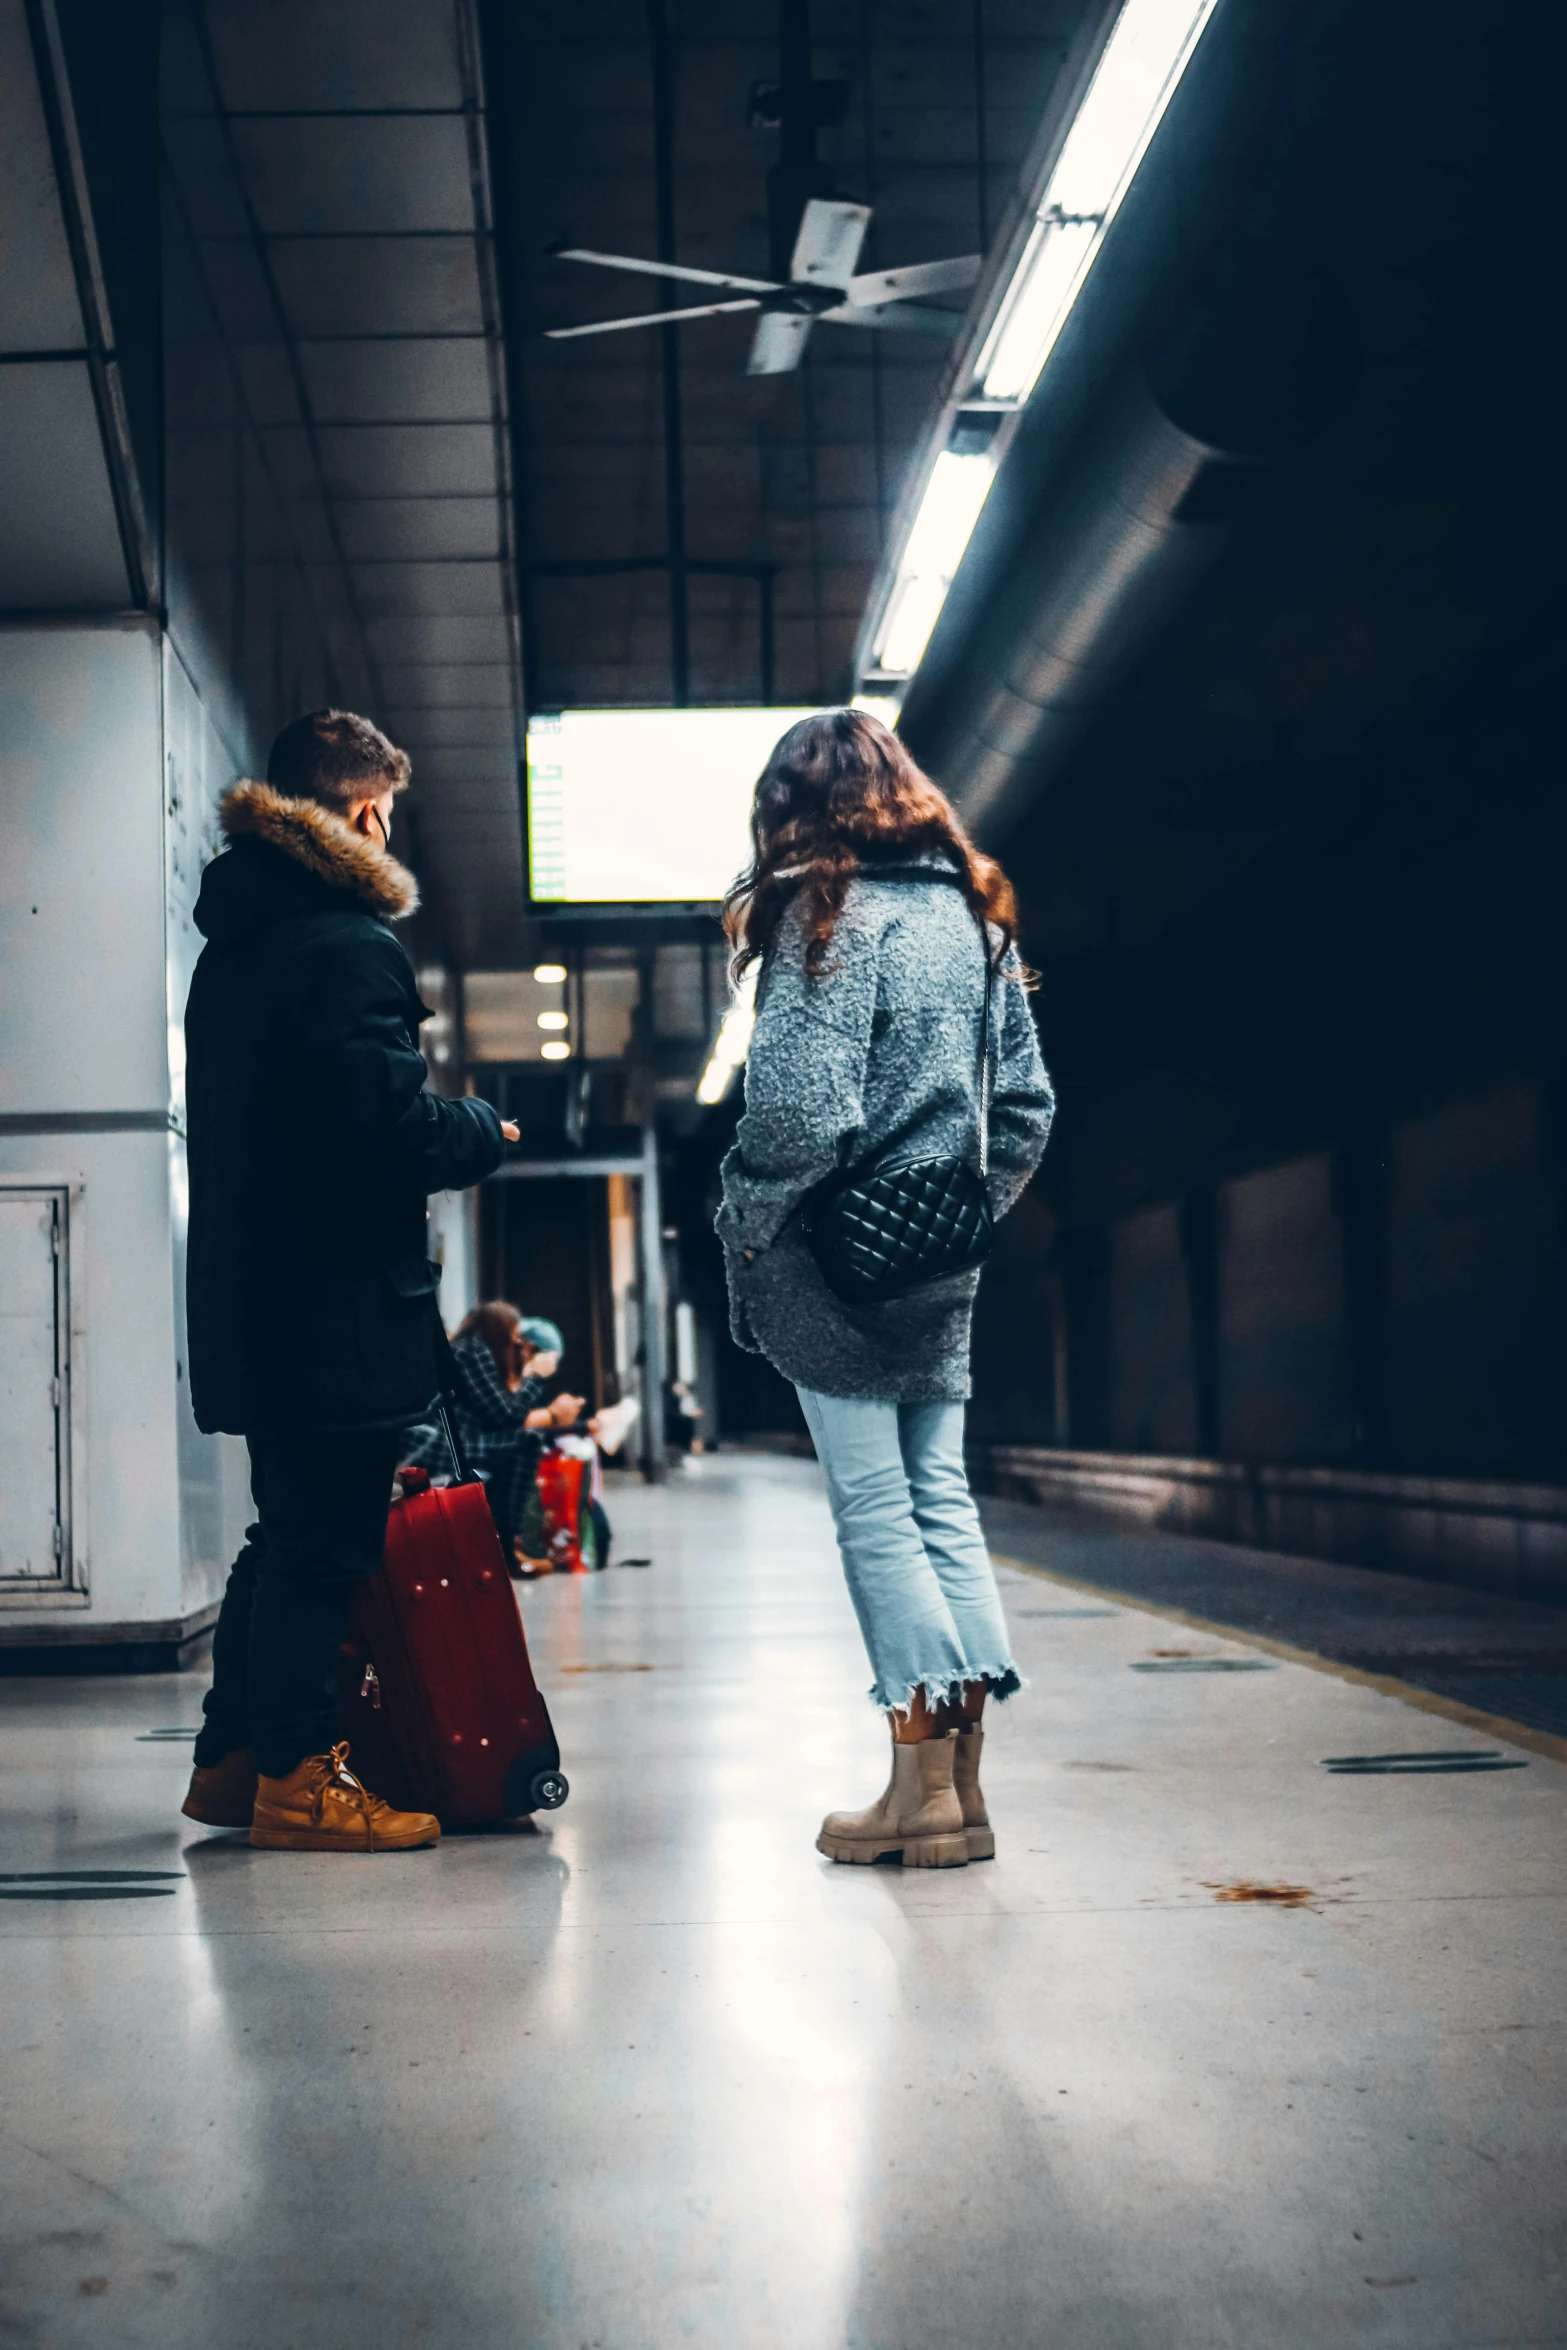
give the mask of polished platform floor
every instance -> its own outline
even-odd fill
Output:
[[[1000,1715],[986,1761],[1000,1858],[950,1874],[832,1868],[811,1847],[822,1810],[878,1791],[884,1745],[811,1464],[725,1453],[612,1497],[620,1548],[655,1564],[529,1588],[523,1610],[572,1781],[570,1803],[535,1831],[449,1839],[438,1852],[360,1860],[258,1853],[179,1819],[199,1679],[0,1682],[1,2344],[56,2350],[1014,2350],[1512,2350],[1567,2344],[1567,1764],[1342,1678],[1019,1569],[1002,1570],[1028,1692]]]

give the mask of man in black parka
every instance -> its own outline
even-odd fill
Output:
[[[438,1388],[438,1268],[427,1260],[427,1194],[472,1184],[496,1168],[511,1129],[484,1100],[443,1098],[426,1091],[415,974],[389,924],[418,903],[413,876],[388,853],[394,795],[406,786],[410,761],[364,718],[323,710],[295,720],[273,744],[266,783],[239,783],[221,803],[227,847],[205,870],[194,919],[205,936],[185,1015],[190,1200],[187,1290],[191,1399],[199,1427],[247,1437],[256,1520],[232,1569],[214,1637],[214,1671],[185,1814],[211,1826],[250,1826],[252,1843],[278,1849],[376,1850],[436,1842],[440,1829],[429,1815],[396,1812],[360,1785],[334,1751],[338,1649],[348,1629],[354,1583],[379,1567],[400,1430],[430,1413]]]

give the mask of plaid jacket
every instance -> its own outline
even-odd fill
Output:
[[[503,1542],[508,1545],[521,1527],[524,1509],[532,1492],[544,1437],[524,1427],[526,1416],[546,1401],[545,1383],[526,1377],[516,1391],[508,1390],[482,1337],[475,1331],[450,1350],[456,1390],[446,1404],[470,1468],[486,1482],[492,1511]],[[451,1475],[453,1464],[437,1421],[411,1430],[403,1458],[430,1470],[433,1476]]]

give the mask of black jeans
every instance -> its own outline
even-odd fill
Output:
[[[194,1751],[196,1765],[210,1767],[235,1747],[251,1746],[264,1776],[286,1776],[307,1756],[327,1751],[336,1740],[338,1650],[349,1629],[354,1584],[379,1569],[384,1544],[392,1477],[401,1453],[398,1430],[269,1433],[248,1438],[256,1519],[232,1568],[214,1635],[214,1677]]]

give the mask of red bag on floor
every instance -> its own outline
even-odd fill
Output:
[[[538,1464],[536,1479],[542,1507],[548,1559],[557,1572],[588,1572],[581,1545],[581,1527],[592,1463],[566,1454],[554,1444],[545,1447]]]
[[[550,1718],[533,1676],[518,1606],[484,1487],[478,1480],[434,1489],[423,1471],[404,1470],[404,1495],[390,1509],[382,1570],[356,1590],[353,1637],[343,1645],[340,1722],[356,1777],[397,1808],[432,1812],[447,1829],[491,1823],[559,1806],[569,1792]]]

